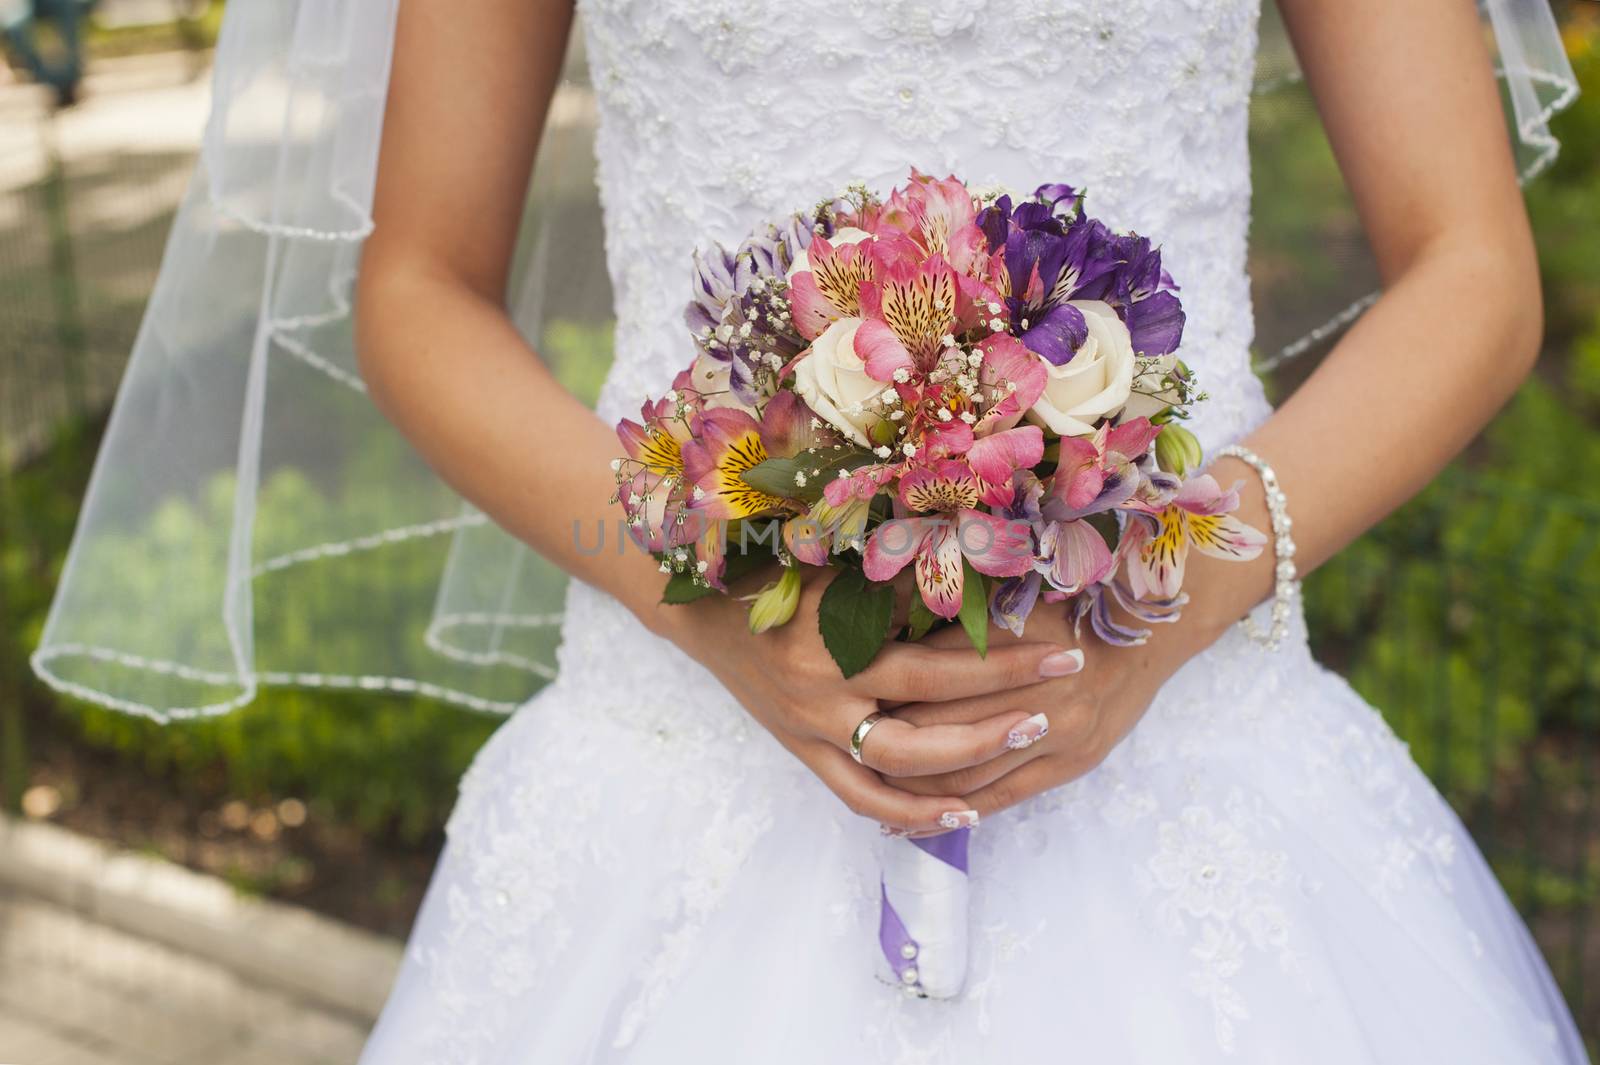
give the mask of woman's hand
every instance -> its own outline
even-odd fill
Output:
[[[1081,643],[1082,670],[1023,689],[995,692],[969,698],[907,704],[893,709],[894,717],[924,729],[1002,717],[1025,721],[1030,713],[1044,715],[1046,731],[1037,735],[1037,724],[1021,729],[1011,750],[993,759],[945,773],[892,776],[886,783],[915,795],[958,795],[981,819],[1087,774],[1102,762],[1138,723],[1162,686],[1183,663],[1214,640],[1240,607],[1215,585],[1194,593],[1194,603],[1208,603],[1211,608],[1168,626],[1159,626],[1147,644],[1130,648],[1111,647],[1090,636]],[[1078,643],[1062,606],[1040,603],[1028,620],[1026,637],[1068,647]],[[967,646],[967,636],[954,626],[929,635],[924,642],[935,648]],[[1018,642],[1008,631],[990,628],[991,658]]]
[[[846,680],[822,643],[817,624],[817,607],[831,574],[809,574],[796,615],[788,624],[758,635],[749,633],[746,609],[736,598],[713,594],[690,604],[652,611],[646,621],[713,672],[748,711],[855,812],[898,832],[929,832],[970,823],[976,816],[958,792],[925,787],[916,793],[888,786],[879,773],[933,782],[949,774],[976,771],[1009,753],[1008,739],[1036,710],[1022,708],[1021,692],[1040,690],[1045,681],[1077,668],[1078,657],[1061,644],[1008,640],[982,659],[970,646],[888,643],[866,670]],[[947,705],[937,700],[960,700],[970,710],[958,720],[936,721],[896,715],[876,723],[862,745],[860,766],[848,754],[852,733],[863,719],[880,709],[880,701],[930,708]],[[973,700],[996,700],[986,712],[972,712]]]

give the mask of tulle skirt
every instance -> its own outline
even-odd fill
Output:
[[[578,591],[560,678],[500,728],[470,770],[396,987],[362,1058],[363,1065],[561,1063],[825,1065],[1240,1062],[1325,1063],[1575,1063],[1589,1060],[1543,959],[1467,833],[1372,707],[1308,654],[1301,617],[1287,648],[1271,654],[1232,632],[1173,676],[1129,738],[1092,774],[983,823],[972,836],[972,968],[966,992],[950,1002],[910,998],[878,975],[876,825],[855,817],[748,718],[711,677],[594,593]]]

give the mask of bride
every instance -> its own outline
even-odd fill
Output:
[[[1040,609],[1022,641],[997,632],[984,659],[958,638],[892,645],[865,672],[843,680],[816,635],[820,581],[804,589],[797,623],[752,636],[740,601],[718,596],[665,608],[657,564],[638,551],[585,551],[595,527],[615,529],[612,423],[668,384],[690,353],[682,316],[691,253],[861,182],[884,191],[916,169],[1021,189],[1062,180],[1085,186],[1096,217],[1158,237],[1188,315],[1182,352],[1209,394],[1190,423],[1209,456],[1237,443],[1275,468],[1280,498],[1247,457],[1217,457],[1212,473],[1242,486],[1242,518],[1262,529],[1286,506],[1301,574],[1315,568],[1429,481],[1484,425],[1533,366],[1543,330],[1534,253],[1475,7],[1469,0],[1281,0],[1282,11],[1382,272],[1386,291],[1290,400],[1274,411],[1248,365],[1253,326],[1245,259],[1251,188],[1245,129],[1258,35],[1258,0],[491,0],[456,5],[406,0],[395,28],[372,213],[357,283],[359,378],[257,329],[248,360],[176,358],[183,345],[224,346],[202,291],[245,300],[324,251],[336,277],[365,225],[268,226],[215,191],[252,187],[255,125],[238,124],[243,164],[210,173],[213,211],[234,225],[225,237],[175,226],[174,244],[202,266],[235,261],[208,290],[163,285],[137,370],[237,376],[251,432],[268,386],[265,351],[284,351],[367,394],[449,484],[519,539],[572,573],[556,680],[499,729],[469,770],[402,971],[362,1058],[367,1065],[537,1063],[1282,1062],[1578,1063],[1587,1054],[1542,958],[1469,837],[1373,708],[1310,656],[1301,606],[1267,552],[1251,564],[1189,559],[1190,607],[1140,648],[1111,648]],[[577,7],[601,112],[597,146],[618,354],[596,413],[563,391],[516,327],[504,298],[530,173]],[[57,687],[159,717],[156,701],[109,698],[61,672],[75,653],[94,669],[153,668],[160,697],[237,679],[241,692],[170,716],[225,710],[253,697],[248,582],[277,564],[249,565],[248,531],[212,553],[165,549],[160,564],[242,567],[244,584],[159,581],[163,612],[101,610],[113,589],[82,529],[36,665]],[[933,833],[973,822],[970,977],[958,998],[918,999],[876,976],[879,833]],[[200,466],[179,430],[244,439],[226,416],[191,423],[175,414],[213,375],[166,390],[124,387],[111,435],[154,427],[152,448],[107,448],[136,466],[88,511],[94,521],[141,488]],[[225,601],[224,638],[185,645],[222,663],[204,670],[77,635],[77,616],[147,618],[149,631],[214,590]],[[293,29],[317,77],[338,69],[338,19],[313,6]],[[291,19],[288,6],[257,5],[232,43]],[[224,256],[252,234],[273,237],[266,263]],[[361,165],[360,152],[291,157],[295,166]],[[251,491],[262,455],[240,445],[239,485]],[[382,686],[304,670],[290,682]],[[320,203],[359,207],[339,181]],[[1267,647],[1238,623],[1277,634]]]
[[[799,623],[753,637],[737,599],[661,607],[662,576],[642,552],[586,554],[574,527],[611,526],[613,424],[687,362],[683,278],[693,249],[812,203],[855,180],[887,190],[909,167],[1022,189],[1061,178],[1086,184],[1094,214],[1159,238],[1189,315],[1183,351],[1210,394],[1192,423],[1208,453],[1238,440],[1276,467],[1304,573],[1416,492],[1477,433],[1533,366],[1543,328],[1534,253],[1475,11],[1465,0],[1283,0],[1283,13],[1383,272],[1386,292],[1283,408],[1272,411],[1247,363],[1253,323],[1244,264],[1250,193],[1245,126],[1257,31],[1257,0],[884,0],[579,0],[601,113],[597,156],[617,314],[617,361],[596,414],[565,394],[515,331],[502,302],[527,179],[574,12],[561,0],[482,0],[472,5],[402,4],[358,307],[360,369],[380,407],[463,495],[573,574],[558,679],[502,727],[471,767],[397,985],[365,1052],[366,1065],[417,1062],[1295,1062],[1579,1063],[1587,1056],[1543,960],[1462,827],[1373,709],[1310,656],[1297,602],[1275,651],[1250,640],[1235,621],[1272,622],[1273,562],[1190,561],[1191,608],[1142,648],[1110,649],[1040,610],[1022,642],[998,633],[986,660],[956,640],[892,646],[863,674],[841,680],[811,623],[820,588],[805,589]],[[881,826],[925,833],[975,817],[972,974],[965,994],[948,1002],[914,999],[873,976],[878,891],[871,853]],[[1229,456],[1213,472],[1244,485],[1244,520],[1270,527],[1263,485],[1252,465]],[[863,717],[893,707],[853,761],[846,749]]]

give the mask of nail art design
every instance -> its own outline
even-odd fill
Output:
[[[965,810],[957,812],[944,812],[938,820],[941,827],[952,830],[965,827],[969,828],[974,827],[978,824],[979,818],[978,812],[974,810]]]
[[[1044,713],[1034,715],[1020,723],[1009,732],[1006,743],[1007,748],[1013,750],[1026,749],[1049,733],[1048,719]]]
[[[1053,653],[1042,660],[1039,667],[1041,677],[1060,677],[1075,673],[1082,669],[1085,661],[1082,650],[1074,648]]]

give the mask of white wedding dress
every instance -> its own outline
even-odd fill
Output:
[[[1310,656],[1298,612],[1286,648],[1270,654],[1232,632],[1173,676],[1129,738],[1089,775],[986,822],[973,834],[973,956],[968,990],[956,1001],[915,1000],[877,979],[877,825],[854,816],[770,738],[702,668],[642,628],[613,598],[576,583],[570,591],[558,679],[499,729],[465,777],[447,843],[390,1001],[362,1059],[365,1064],[831,1065],[1093,1063],[1574,1063],[1588,1060],[1544,961],[1467,834],[1375,710]],[[1248,362],[1253,320],[1245,264],[1251,190],[1245,130],[1257,39],[1258,0],[579,0],[601,115],[597,151],[617,314],[616,361],[600,409],[612,421],[663,391],[692,353],[683,322],[692,249],[711,238],[734,244],[757,223],[811,204],[858,178],[887,191],[910,167],[1023,189],[1051,180],[1087,187],[1090,213],[1157,238],[1189,314],[1182,351],[1211,395],[1192,424],[1209,450],[1243,435],[1270,411]]]

